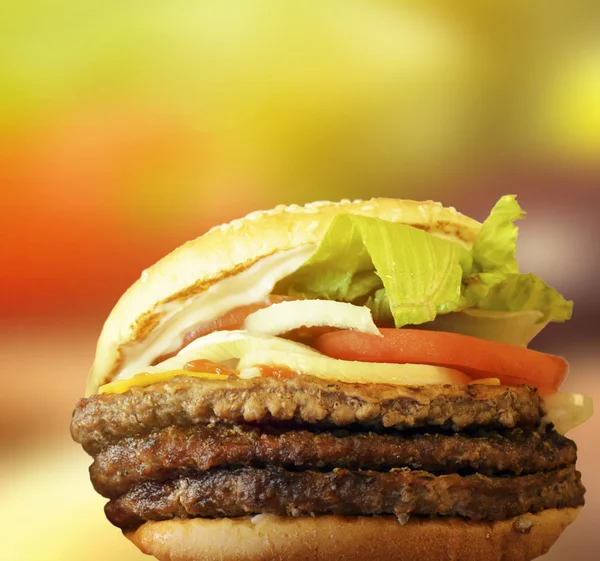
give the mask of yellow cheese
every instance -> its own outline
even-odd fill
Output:
[[[475,379],[468,383],[468,385],[478,385],[476,384],[485,385],[501,385],[501,383],[500,379],[496,378],[482,378],[480,379]]]
[[[212,373],[195,372],[186,370],[172,370],[168,371],[155,373],[140,373],[128,379],[122,380],[117,380],[99,387],[99,393],[108,393],[121,394],[133,387],[139,387],[146,386],[157,383],[166,382],[176,376],[183,375],[198,378],[223,380],[228,378],[227,375]]]

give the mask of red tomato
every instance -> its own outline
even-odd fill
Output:
[[[396,363],[427,364],[457,369],[476,379],[487,378],[499,378],[502,384],[509,385],[529,384],[549,391],[557,389],[565,379],[568,369],[568,362],[561,357],[542,353],[525,348],[453,333],[411,329],[381,328],[382,337],[346,330],[330,332],[317,338],[314,345],[317,349],[328,356],[344,360]]]

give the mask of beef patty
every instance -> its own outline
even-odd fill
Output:
[[[576,460],[576,445],[552,429],[543,432],[515,429],[501,433],[488,430],[452,434],[434,433],[392,434],[354,433],[342,430],[316,433],[305,430],[279,431],[265,427],[231,426],[218,425],[213,427],[169,428],[156,431],[145,437],[131,437],[109,446],[99,453],[90,469],[92,481],[97,491],[106,497],[115,498],[144,481],[158,481],[184,476],[190,472],[205,471],[216,467],[250,465],[267,465],[307,469],[335,468],[387,470],[399,467],[408,467],[436,473],[475,471],[490,475],[500,472],[527,473],[552,470],[574,464]]]
[[[235,517],[249,514],[268,513],[291,516],[326,513],[345,515],[375,515],[382,514],[459,516],[474,520],[500,520],[549,508],[577,507],[582,505],[584,489],[580,481],[580,474],[572,467],[529,475],[506,477],[490,477],[479,474],[464,476],[456,474],[436,476],[428,472],[396,469],[387,472],[336,470],[325,473],[310,471],[293,472],[277,467],[262,469],[246,467],[233,470],[213,470],[161,483],[153,482],[142,483],[120,497],[109,502],[104,510],[112,523],[123,529],[133,528],[149,520],[163,520],[178,517]]]
[[[536,389],[528,386],[513,387],[480,385],[395,386],[375,384],[364,385],[325,381],[306,375],[288,379],[267,378],[212,380],[181,376],[170,381],[132,389],[123,394],[101,394],[80,400],[74,411],[71,427],[73,438],[92,454],[124,437],[147,434],[153,429],[175,426],[182,427],[212,422],[311,425],[334,427],[359,423],[362,427],[404,429],[414,427],[439,426],[458,431],[470,426],[513,427],[531,428],[537,426],[544,413],[542,401]]]

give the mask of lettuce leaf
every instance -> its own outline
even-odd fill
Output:
[[[518,273],[518,266],[515,254],[518,229],[514,222],[524,216],[524,212],[518,203],[515,195],[508,195],[501,198],[494,207],[489,216],[482,225],[473,245],[472,251],[476,272],[493,272]]]
[[[526,347],[530,342],[547,324],[543,319],[543,313],[537,310],[515,311],[504,311],[482,310],[475,308],[470,308],[460,312],[438,315],[434,321],[420,326],[424,329],[457,333],[477,337],[483,339],[519,346]]]
[[[397,327],[422,324],[433,321],[437,316],[472,308],[497,312],[538,311],[542,314],[527,315],[540,323],[569,319],[572,305],[535,275],[519,275],[515,254],[518,229],[514,222],[525,215],[513,194],[500,199],[481,228],[471,250],[460,243],[436,236],[411,226],[389,222],[381,219],[348,214],[339,215],[334,218],[313,256],[295,272],[278,283],[274,292],[310,298],[332,299],[367,305],[378,323],[392,323]]]
[[[474,265],[471,273],[464,281],[465,286],[463,308],[467,308],[485,297],[491,288],[505,280],[508,274],[518,274],[518,265],[515,254],[518,229],[514,222],[525,215],[513,194],[501,198],[494,207],[489,216],[482,225],[473,245],[472,252]]]
[[[366,295],[384,286],[380,278],[375,272],[370,254],[362,239],[362,235],[358,225],[361,217],[348,215],[340,215],[335,218],[330,225],[315,254],[297,271],[279,283],[276,289],[276,293],[309,298],[330,299],[345,301],[351,301]]]
[[[375,284],[375,277],[363,274],[375,271],[383,286],[396,326],[422,323],[433,320],[437,313],[446,313],[457,308],[461,297],[462,278],[472,267],[472,259],[469,251],[460,244],[436,237],[411,226],[389,222],[380,219],[347,214],[335,216],[315,254],[298,270],[277,285],[275,292],[308,297],[352,301],[380,287]],[[364,291],[372,282],[373,286],[369,292]]]
[[[484,298],[477,303],[477,308],[482,310],[514,312],[519,311],[538,311],[542,313],[537,323],[545,323],[549,321],[562,322],[571,319],[573,303],[567,300],[559,293],[534,274],[510,274],[503,282],[492,287]]]
[[[370,309],[374,319],[379,326],[388,326],[395,325],[395,323],[386,293],[384,288],[381,288],[368,298],[364,305]]]

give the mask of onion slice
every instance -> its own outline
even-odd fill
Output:
[[[202,359],[217,363],[226,363],[230,361],[239,359],[250,351],[257,350],[276,350],[287,353],[306,354],[321,356],[317,351],[305,345],[280,338],[251,333],[241,330],[236,331],[218,331],[197,339],[184,348],[176,355],[154,366],[147,367],[142,371],[147,374],[152,374],[184,369],[187,362]],[[123,380],[131,378],[135,375],[140,373],[139,369],[125,369],[114,380]]]
[[[301,327],[329,327],[352,330],[382,336],[374,322],[369,308],[348,303],[326,300],[294,300],[275,304],[252,313],[245,319],[244,327],[248,332],[273,336],[285,333]]]
[[[561,392],[545,395],[544,399],[547,409],[546,421],[551,422],[559,433],[564,434],[589,420],[593,414],[593,401],[591,397],[580,394]]]
[[[283,367],[299,374],[309,374],[322,379],[352,383],[369,384],[414,385],[441,384],[466,384],[471,381],[470,377],[460,371],[448,368],[428,365],[414,364],[368,363],[356,361],[347,361],[336,359],[321,355],[296,354],[278,350],[257,350],[249,352],[242,357],[238,365],[241,379],[255,377],[259,372],[259,366]]]

